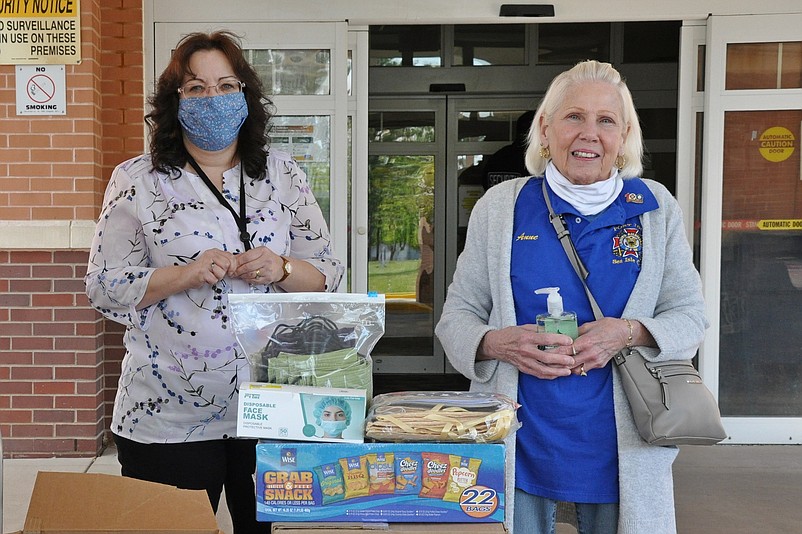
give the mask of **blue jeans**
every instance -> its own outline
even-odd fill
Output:
[[[557,501],[550,499],[530,494],[516,488],[515,495],[513,526],[515,534],[554,534],[556,529]],[[578,534],[613,534],[617,533],[618,513],[618,503],[600,504],[576,503]]]

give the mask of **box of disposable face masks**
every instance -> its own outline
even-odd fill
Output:
[[[364,439],[364,422],[366,410],[366,391],[361,389],[347,389],[245,382],[241,385],[238,404],[237,433],[239,437],[326,442],[362,443]]]
[[[257,520],[268,522],[301,522],[478,523],[503,522],[505,506],[504,475],[504,444],[410,443],[285,443],[264,441],[256,445],[256,486]]]

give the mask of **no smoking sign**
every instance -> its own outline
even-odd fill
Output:
[[[16,66],[16,91],[17,115],[66,115],[66,108],[65,67],[61,65],[44,65],[40,66]]]

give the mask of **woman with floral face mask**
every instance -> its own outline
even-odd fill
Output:
[[[111,175],[92,246],[86,277],[87,293],[93,306],[107,318],[125,324],[125,355],[111,423],[123,475],[191,489],[205,489],[216,512],[223,486],[236,534],[264,531],[265,525],[256,523],[253,475],[255,464],[255,440],[235,439],[237,397],[240,383],[250,378],[248,363],[231,331],[227,300],[230,293],[264,292],[335,291],[343,275],[343,264],[332,256],[329,231],[304,174],[288,155],[268,149],[266,134],[270,116],[258,75],[245,60],[235,35],[225,32],[188,34],[177,46],[150,99],[151,112],[145,117],[151,133],[150,152],[120,164]]]

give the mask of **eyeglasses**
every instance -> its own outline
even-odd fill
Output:
[[[233,77],[229,77],[220,80],[217,84],[211,85],[207,85],[199,80],[190,80],[177,89],[178,93],[185,98],[197,98],[206,96],[213,89],[220,95],[226,95],[241,92],[245,86],[245,83]]]

